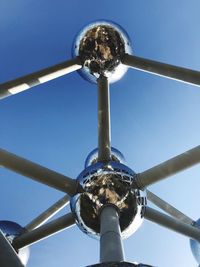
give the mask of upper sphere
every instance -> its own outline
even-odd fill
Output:
[[[94,150],[90,152],[85,161],[85,168],[86,168],[98,162],[98,148],[95,148]],[[111,160],[117,162],[124,164],[125,163],[125,159],[123,155],[120,151],[113,147],[111,147]]]
[[[134,189],[130,187],[135,178],[135,173],[127,166],[117,161],[110,161],[107,163],[98,162],[92,164],[83,170],[77,179],[77,180],[82,187],[84,191],[83,193],[79,193],[72,197],[70,201],[71,210],[75,214],[76,222],[81,231],[94,238],[100,238],[100,213],[102,208],[106,205],[113,205],[118,209],[119,215],[119,220],[122,238],[126,238],[133,234],[140,226],[143,220],[143,212],[146,201],[145,193],[137,189]]]
[[[131,53],[130,39],[124,29],[123,29],[118,25],[112,22],[108,21],[98,21],[88,25],[80,31],[75,40],[73,47],[73,56],[77,56],[82,60],[83,68],[79,72],[83,78],[93,83],[102,75],[108,78],[110,83],[116,82],[118,80],[126,73],[127,67],[121,63],[121,57],[126,53]]]

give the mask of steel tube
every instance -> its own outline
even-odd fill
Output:
[[[74,58],[76,59],[69,60],[47,68],[22,77],[16,79],[2,84],[0,84],[0,99],[7,97],[11,95],[16,94],[35,86],[41,84],[67,74],[74,71],[79,69],[82,68],[81,62],[78,58]]]
[[[0,266],[3,267],[24,267],[24,266],[21,262],[17,255],[17,254],[11,245],[4,236],[0,229]]]
[[[148,190],[146,190],[147,195],[147,199],[150,201],[158,207],[173,217],[187,224],[192,225],[194,222],[194,220],[193,220],[186,215],[184,214],[180,211],[165,201],[154,194]]]
[[[108,262],[119,262],[124,261],[124,255],[122,242],[121,237],[121,231],[119,223],[119,217],[117,209],[112,205],[106,205],[102,210],[100,216],[100,261],[101,263]]]
[[[98,161],[104,162],[108,162],[110,159],[111,155],[110,138],[111,140],[110,133],[110,103],[109,88],[108,79],[103,76],[99,76],[101,77],[97,80],[98,84]]]
[[[145,218],[151,221],[167,228],[176,232],[184,235],[188,237],[197,240],[199,243],[200,241],[200,229],[182,222],[174,218],[164,214],[160,212],[149,207],[145,207],[144,218]]]
[[[57,213],[69,203],[69,197],[66,195],[55,203],[50,207],[38,216],[28,224],[24,227],[29,231],[32,230],[42,225],[48,220],[52,217]]]
[[[75,224],[75,222],[74,215],[71,213],[68,214],[63,216],[50,222],[43,225],[29,232],[27,232],[18,237],[17,237],[14,239],[12,244],[15,249],[17,249],[17,250],[37,242],[42,240],[43,239],[48,237],[61,231],[66,229],[71,226]]]
[[[172,79],[179,81],[197,86],[200,86],[200,72],[189,69],[171,65],[151,60],[138,57],[126,54],[125,54],[121,60],[123,64],[135,69],[146,72]]]
[[[186,169],[198,163],[200,163],[200,146],[198,146],[181,154],[158,165],[147,170],[141,173],[137,174],[136,180],[135,181],[137,185],[140,189],[142,189],[152,184],[160,181],[168,177]]]
[[[0,166],[2,166],[15,172],[32,179],[43,184],[47,185],[56,189],[64,192],[70,195],[71,196],[77,193],[77,191],[81,190],[80,187],[75,180],[51,170],[42,166],[25,159],[8,152],[2,149],[0,149]]]

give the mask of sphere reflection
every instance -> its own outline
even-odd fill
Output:
[[[118,25],[110,21],[97,21],[88,25],[82,29],[75,39],[72,49],[73,56],[79,56],[82,62],[83,68],[79,72],[82,77],[87,80],[91,82],[96,83],[97,77],[98,79],[101,74],[108,78],[110,83],[112,83],[122,78],[122,76],[126,73],[127,69],[126,65],[121,64],[121,57],[126,53],[131,53],[130,39],[124,29]]]
[[[11,244],[13,240],[13,239],[23,233],[25,230],[23,227],[16,223],[15,222],[3,220],[4,221],[0,221],[0,229],[6,238]],[[19,259],[21,260],[22,264],[26,265],[28,261],[30,255],[30,251],[28,247],[21,249],[18,252]]]
[[[133,234],[141,225],[143,218],[143,208],[146,203],[146,199],[144,193],[139,190],[130,189],[130,185],[133,181],[135,174],[132,170],[123,164],[113,161],[111,161],[106,164],[98,162],[93,164],[85,169],[79,176],[77,179],[82,186],[85,192],[74,196],[71,200],[71,210],[75,213],[77,225],[83,232],[92,237],[99,238],[100,230],[99,215],[102,207],[107,204],[113,204],[119,209],[119,220],[122,234],[122,238],[126,238]]]

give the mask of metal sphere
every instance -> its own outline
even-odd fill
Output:
[[[200,263],[200,243],[198,241],[191,239],[190,240],[190,246],[194,257],[198,263],[199,265]],[[194,226],[200,228],[200,219],[198,219],[194,224]]]
[[[99,215],[102,207],[107,204],[113,204],[119,209],[119,218],[122,235],[122,238],[126,238],[133,234],[138,229],[142,222],[143,218],[143,207],[146,203],[146,199],[143,192],[139,190],[130,189],[130,185],[134,179],[135,173],[129,168],[123,164],[111,160],[108,164],[100,163],[95,163],[88,167],[78,176],[77,180],[82,186],[85,192],[74,196],[71,200],[71,209],[75,214],[77,224],[83,232],[92,237],[98,238],[100,233],[100,224]]]
[[[90,166],[95,163],[97,163],[98,157],[98,148],[94,149],[94,150],[90,152],[85,161],[85,168],[89,167]],[[119,162],[124,164],[125,163],[125,159],[123,155],[120,151],[113,147],[111,147],[111,160],[114,161]]]
[[[77,56],[82,60],[83,68],[79,72],[82,77],[87,80],[95,84],[97,79],[101,75],[106,76],[109,80],[110,84],[122,78],[122,76],[127,72],[127,67],[121,64],[121,57],[126,53],[131,53],[130,40],[126,32],[123,28],[116,24],[110,21],[97,21],[90,24],[81,30],[75,39],[73,46],[72,51],[73,56]]]
[[[18,236],[24,232],[25,232],[25,229],[23,227],[16,223],[15,222],[3,220],[4,221],[0,221],[0,229],[6,238],[10,243],[12,243],[13,239]],[[27,263],[29,259],[30,253],[30,251],[28,247],[24,248],[23,248],[18,251],[18,256],[24,266],[26,266]]]

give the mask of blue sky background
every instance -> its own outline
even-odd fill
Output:
[[[193,69],[200,70],[200,2],[196,0],[169,0],[156,0],[96,1],[92,0],[54,1],[44,0],[38,1],[28,0],[0,0],[0,83],[58,63],[71,58],[71,48],[74,36],[82,27],[93,20],[104,19],[113,20],[126,29],[132,41],[135,55]],[[5,99],[0,102],[0,147],[74,178],[82,171],[87,154],[97,146],[97,91],[95,86],[83,80],[76,72],[66,76]],[[121,151],[127,159],[127,165],[138,173],[198,145],[200,134],[200,89],[195,87],[130,69],[124,78],[111,86],[111,103],[112,145]],[[124,242],[127,261],[137,261],[161,267],[190,267],[197,266],[192,256],[187,238],[149,222],[145,221],[137,233]],[[1,168],[0,205],[0,219],[12,220],[24,225],[60,198],[64,194]],[[85,266],[99,261],[99,244],[82,233],[76,226],[32,246],[28,267],[62,267],[67,266],[74,267]],[[199,198],[200,166],[197,166],[150,187],[152,191],[195,219],[200,218]],[[59,216],[69,211],[65,208]]]

